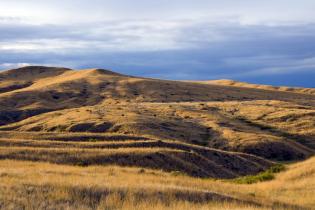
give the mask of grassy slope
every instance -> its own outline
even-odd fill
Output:
[[[29,83],[29,86],[6,91],[0,94],[0,126],[0,130],[31,131],[49,131],[109,132],[121,134],[131,134],[139,136],[148,135],[156,139],[169,139],[227,150],[250,153],[270,159],[283,160],[296,160],[308,157],[314,153],[315,96],[308,91],[296,92],[273,89],[269,90],[255,88],[188,82],[169,81],[130,77],[106,71],[95,69],[78,71],[40,67],[29,67],[0,73],[1,84],[5,84],[3,88],[11,86],[17,82]]]
[[[122,168],[114,166],[103,167],[99,166],[81,167],[56,165],[41,163],[5,160],[0,162],[0,175],[1,179],[0,188],[0,206],[5,209],[13,209],[18,207],[35,208],[48,208],[52,205],[56,208],[85,209],[102,209],[106,208],[113,209],[193,209],[269,209],[273,208],[280,209],[311,209],[315,204],[314,194],[315,178],[315,158],[306,161],[288,166],[287,170],[276,175],[275,180],[248,185],[241,185],[218,180],[198,179],[185,176],[138,168]]]
[[[234,178],[239,176],[258,173],[269,168],[273,163],[262,158],[251,155],[240,153],[230,152],[173,141],[157,140],[142,137],[123,135],[108,134],[104,135],[99,135],[75,133],[70,134],[52,133],[48,135],[35,133],[19,133],[18,135],[14,132],[1,132],[2,136],[0,139],[0,159],[11,159],[22,160],[43,161],[61,164],[86,166],[91,165],[103,165],[114,164],[122,166],[135,166],[156,169],[161,169],[165,171],[175,171],[187,174],[196,177]]]

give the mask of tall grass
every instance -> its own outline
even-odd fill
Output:
[[[5,209],[46,209],[52,208],[61,209],[260,209],[295,209],[310,208],[315,205],[314,195],[315,177],[315,158],[288,167],[285,171],[275,174],[275,178],[269,182],[262,182],[251,184],[239,184],[217,180],[194,178],[180,174],[174,175],[160,171],[147,169],[112,166],[93,166],[85,167],[58,165],[36,162],[0,160],[0,208]],[[271,169],[275,172],[282,170],[281,166]]]

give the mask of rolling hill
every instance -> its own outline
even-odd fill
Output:
[[[138,136],[144,136],[153,140],[168,140],[235,152],[243,152],[263,157],[272,160],[283,160],[287,161],[307,158],[314,153],[315,129],[315,97],[312,93],[313,89],[300,90],[281,88],[268,88],[240,83],[228,83],[220,81],[199,82],[193,81],[170,81],[154,79],[132,77],[101,69],[73,70],[64,68],[40,67],[32,66],[0,72],[0,131],[39,132],[73,132],[108,133]]]
[[[135,77],[101,69],[74,70],[65,68],[33,66],[0,72],[0,209],[47,209],[51,206],[62,209],[135,209],[172,209],[235,209],[311,209],[314,204],[312,197],[314,190],[313,167],[315,148],[315,90],[310,88],[294,88],[257,85],[227,80],[205,81],[174,81]],[[237,184],[233,181],[239,178],[262,176],[279,164],[302,161],[288,166],[286,171],[276,176],[275,180],[264,183],[257,183],[249,186]]]

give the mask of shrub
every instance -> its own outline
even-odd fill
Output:
[[[285,170],[285,166],[281,164],[276,164],[267,170],[256,175],[251,175],[238,178],[234,179],[233,182],[240,184],[251,184],[259,182],[267,181],[271,180],[275,178],[275,173],[278,173]]]
[[[285,170],[285,166],[281,164],[277,164],[273,166],[269,169],[267,170],[270,171],[272,173],[278,173]]]

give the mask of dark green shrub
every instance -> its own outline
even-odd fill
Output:
[[[256,175],[251,175],[238,178],[234,179],[233,182],[240,184],[251,184],[259,182],[268,181],[274,179],[275,175],[274,174],[285,170],[285,166],[281,164],[276,164],[267,170]]]

